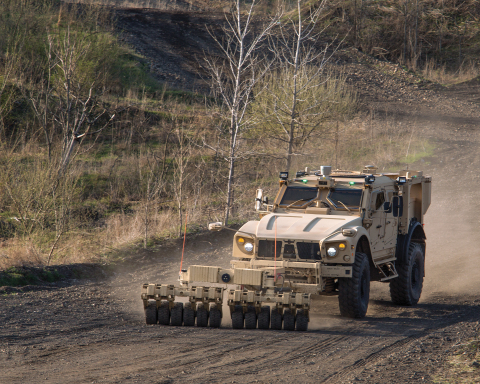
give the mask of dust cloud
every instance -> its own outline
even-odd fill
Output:
[[[427,238],[427,242],[424,289],[421,300],[425,300],[431,295],[470,295],[480,294],[480,252],[478,247],[480,212],[480,157],[477,152],[478,144],[478,134],[471,129],[465,133],[461,132],[451,135],[449,140],[444,144],[444,149],[439,149],[431,164],[426,167],[426,172],[432,176],[432,201],[429,209],[425,217],[425,230]]]

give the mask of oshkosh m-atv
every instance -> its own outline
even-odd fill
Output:
[[[421,296],[424,276],[426,237],[423,227],[424,217],[431,201],[431,178],[420,171],[402,171],[398,173],[377,173],[375,167],[369,165],[361,172],[333,170],[324,165],[319,171],[300,171],[291,179],[287,172],[280,173],[280,187],[274,200],[270,203],[258,189],[255,207],[261,219],[248,222],[237,231],[233,240],[233,258],[230,269],[212,266],[193,265],[180,273],[179,286],[163,284],[144,284],[141,292],[147,324],[220,327],[224,313],[223,304],[225,299],[229,309],[233,328],[292,330],[307,331],[312,295],[338,295],[340,315],[353,318],[363,318],[367,311],[371,281],[389,282],[392,302],[402,305],[415,305]],[[223,229],[222,223],[210,223],[209,230]],[[186,304],[175,300],[179,297],[185,297]]]

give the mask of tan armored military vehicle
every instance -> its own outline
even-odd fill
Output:
[[[423,226],[424,216],[430,204],[431,194],[431,178],[423,175],[421,171],[406,171],[378,174],[374,166],[368,166],[361,172],[332,170],[326,166],[317,171],[300,171],[291,179],[286,171],[280,174],[280,189],[271,204],[258,189],[255,205],[261,220],[247,222],[234,235],[231,269],[193,265],[181,272],[179,286],[160,284],[143,284],[141,296],[144,305],[147,324],[198,326],[220,327],[223,315],[223,305],[225,298],[230,312],[233,328],[280,329],[306,331],[308,327],[311,295],[338,295],[341,316],[363,318],[367,311],[371,281],[389,282],[392,302],[402,305],[415,305],[419,300],[423,286],[426,240]],[[211,223],[208,229],[221,230],[223,223]],[[185,303],[175,300],[183,296]]]

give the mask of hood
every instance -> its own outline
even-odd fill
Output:
[[[269,214],[259,221],[247,223],[241,228],[246,231],[248,226],[249,232],[254,232],[259,239],[271,238],[284,239],[307,240],[319,241],[337,230],[341,228],[361,225],[361,218],[357,216],[340,216],[309,214]],[[256,228],[252,227],[256,224]]]

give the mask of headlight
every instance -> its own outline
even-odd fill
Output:
[[[332,247],[331,247],[327,249],[327,254],[329,257],[333,257],[336,256],[337,252],[336,248]]]
[[[254,247],[252,243],[245,243],[244,248],[246,252],[252,252]]]

